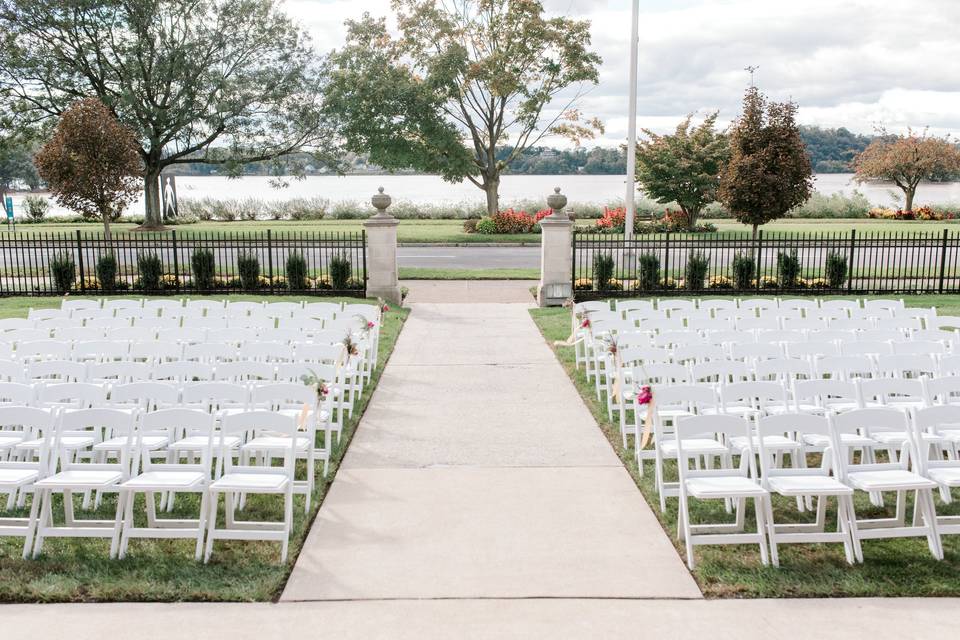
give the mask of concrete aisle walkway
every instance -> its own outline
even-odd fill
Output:
[[[527,304],[416,304],[283,594],[281,601],[490,598],[699,598],[701,594],[654,517],[529,317]]]

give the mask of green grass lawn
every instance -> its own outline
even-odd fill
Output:
[[[312,522],[325,496],[397,339],[408,313],[405,309],[392,309],[384,315],[379,348],[379,366],[351,418],[345,421],[343,435],[333,455],[329,473],[325,479],[319,470],[310,513],[304,514],[304,496],[295,496],[294,521],[288,561],[279,565],[279,543],[217,540],[211,562],[207,565],[193,561],[193,543],[185,540],[132,540],[127,558],[121,561],[108,559],[108,540],[51,538],[45,541],[43,554],[38,560],[21,560],[22,538],[0,537],[0,602],[155,601],[269,601],[278,597],[291,571]],[[60,306],[59,298],[0,298],[0,317],[24,317],[28,308]],[[273,496],[251,496],[244,517],[281,519],[283,501]],[[180,494],[173,517],[195,517],[200,500]],[[107,494],[104,506],[97,512],[76,511],[79,518],[97,516],[112,519],[115,497]],[[138,526],[144,526],[142,501],[136,509]],[[300,300],[295,296],[270,296],[269,301]],[[256,296],[229,296],[231,300],[261,300]],[[11,514],[0,510],[0,516],[25,515],[21,510]],[[303,477],[302,463],[297,477]]]
[[[781,568],[762,567],[756,546],[703,546],[696,549],[698,564],[693,575],[706,597],[742,597],[771,598],[775,597],[960,596],[960,536],[943,536],[945,560],[938,563],[928,552],[925,539],[869,540],[863,543],[865,563],[852,567],[846,564],[841,544],[779,545]],[[654,480],[652,464],[647,463],[643,477],[639,475],[634,450],[622,448],[618,425],[607,419],[604,406],[596,400],[593,383],[587,381],[582,369],[575,370],[572,347],[553,346],[553,341],[568,338],[571,323],[569,309],[533,309],[531,315],[608,439],[660,521],[682,558],[686,553],[676,537],[678,499],[667,499],[668,511],[661,515]],[[942,315],[960,313],[960,296],[905,296],[905,300],[910,306],[937,307]],[[730,521],[719,501],[692,501],[692,521]],[[774,499],[774,507],[778,522],[808,521],[810,514],[798,514],[793,500]],[[866,495],[861,494],[855,499],[859,517],[892,516],[892,508],[878,509],[870,505]],[[939,514],[960,515],[960,501],[945,508],[936,497]],[[666,467],[667,478],[676,480],[676,466],[674,462]],[[752,505],[748,505],[748,531],[753,526]],[[835,503],[831,502],[828,513],[835,514]],[[828,519],[828,529],[836,523]]]
[[[399,270],[399,277],[403,280],[540,280],[540,269],[510,268],[482,269],[446,269],[402,267]]]
[[[825,232],[848,233],[853,227],[860,231],[912,232],[919,231],[927,233],[940,232],[945,228],[960,229],[960,220],[938,222],[873,220],[869,219],[795,219],[776,222],[763,226],[764,231],[816,233]],[[462,220],[401,220],[398,230],[398,241],[402,243],[483,243],[540,244],[540,234],[509,234],[497,235],[469,234],[463,231]],[[264,231],[271,228],[274,232],[359,232],[363,228],[361,220],[325,220],[321,221],[259,221],[201,222],[174,226],[178,233],[211,233],[222,235],[233,233]],[[86,233],[101,233],[101,225],[90,223],[68,224],[41,224],[21,224],[17,229],[17,234],[36,232],[74,232],[79,229]],[[750,228],[731,220],[708,220],[716,225],[721,234],[749,233]],[[113,230],[120,232],[129,231],[136,226],[129,223],[113,224]],[[577,227],[592,227],[594,220],[580,220]]]

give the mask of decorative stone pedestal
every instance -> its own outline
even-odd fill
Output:
[[[400,222],[386,211],[391,202],[390,196],[384,193],[384,188],[380,187],[378,192],[371,200],[373,205],[377,210],[376,214],[364,222],[367,236],[367,271],[368,275],[367,296],[381,298],[395,305],[399,305],[401,301],[401,294],[398,277],[397,252],[397,228]]]
[[[540,222],[542,231],[541,244],[541,277],[537,291],[538,304],[542,307],[553,306],[560,306],[572,295],[571,270],[571,249],[573,222],[563,210],[567,203],[567,197],[561,194],[559,186],[547,199],[547,204],[554,212]]]

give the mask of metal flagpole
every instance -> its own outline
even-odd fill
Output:
[[[637,112],[638,66],[639,10],[639,0],[632,0],[632,19],[630,57],[630,87],[628,125],[628,139],[626,163],[626,195],[625,236],[628,240],[633,237],[634,231],[635,207],[635,170],[636,160],[635,156],[637,140]]]

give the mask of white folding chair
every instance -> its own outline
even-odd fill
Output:
[[[678,458],[680,506],[678,524],[678,537],[685,542],[688,568],[695,569],[694,547],[701,545],[728,544],[755,544],[759,547],[762,564],[766,565],[770,563],[765,532],[772,526],[772,511],[769,492],[752,479],[756,477],[755,457],[750,443],[750,425],[743,419],[728,415],[699,415],[678,421],[675,426]],[[714,468],[690,468],[690,459],[698,457],[697,451],[686,448],[687,438],[702,437],[706,434],[725,439],[746,438],[747,445],[738,467]],[[691,523],[689,503],[691,499],[704,500],[732,500],[735,506],[735,522],[728,524],[695,524]],[[748,498],[754,500],[757,528],[755,533],[745,532],[745,511]]]
[[[810,434],[825,438],[830,438],[829,424],[825,418],[808,414],[784,414],[761,418],[756,424],[762,486],[771,493],[801,501],[817,499],[815,522],[802,524],[776,524],[775,512],[770,515],[768,534],[773,564],[778,566],[778,544],[801,543],[841,543],[844,547],[846,559],[849,564],[863,561],[859,540],[851,528],[856,526],[853,503],[854,490],[830,475],[836,465],[833,448],[825,450],[820,467],[807,467],[805,459],[797,458],[789,468],[774,463],[777,452],[766,445],[767,439],[780,437],[785,433],[793,433],[801,438]],[[827,500],[835,496],[838,504],[838,529],[834,532],[825,531]]]
[[[183,383],[212,380],[214,372],[211,364],[182,360],[178,361],[162,362],[153,366],[152,379],[158,381],[169,381]]]
[[[14,405],[27,406],[31,405],[35,402],[36,390],[34,385],[17,382],[0,381],[0,405]],[[4,447],[0,442],[0,450]],[[2,451],[0,451],[0,459],[2,457]]]
[[[240,384],[250,382],[271,382],[275,380],[275,365],[270,362],[262,362],[243,360],[217,363],[214,367],[214,380],[231,382]]]
[[[195,559],[199,561],[202,557],[204,536],[207,524],[210,475],[212,457],[214,417],[207,412],[178,408],[167,408],[144,415],[141,420],[141,433],[186,430],[205,438],[208,445],[199,449],[196,459],[190,462],[174,461],[159,464],[153,461],[150,447],[140,435],[137,439],[136,446],[140,463],[140,472],[120,485],[118,510],[123,514],[123,521],[117,520],[115,536],[120,535],[119,558],[125,558],[130,540],[136,538],[183,538],[195,540]],[[180,519],[158,518],[155,493],[200,493],[201,498],[198,519]],[[147,526],[135,527],[133,512],[137,492],[145,494]]]
[[[860,540],[905,537],[925,537],[932,555],[937,559],[943,559],[943,550],[938,530],[932,492],[938,486],[935,482],[909,470],[910,453],[911,447],[904,447],[901,458],[883,462],[864,462],[862,458],[859,464],[854,464],[841,442],[841,434],[859,434],[862,430],[874,434],[881,431],[905,432],[909,430],[907,415],[902,411],[884,408],[854,410],[841,414],[827,416],[831,426],[831,436],[838,463],[837,479],[856,489],[874,494],[894,491],[897,496],[894,517],[855,520],[853,531]],[[913,525],[905,525],[907,492],[913,492],[915,508]]]
[[[66,360],[43,360],[30,362],[26,365],[26,379],[33,382],[43,381],[50,382],[85,382],[87,377],[87,368],[85,363]]]
[[[61,456],[60,471],[34,482],[35,494],[34,500],[39,504],[39,515],[31,511],[31,520],[36,529],[33,554],[36,558],[42,551],[46,537],[102,537],[111,539],[110,558],[116,557],[119,538],[115,518],[110,520],[79,520],[74,517],[73,492],[116,492],[119,485],[129,477],[130,459],[137,415],[104,407],[61,412],[56,428],[51,448],[57,450],[64,435],[77,431],[93,431],[106,430],[118,437],[125,436],[127,442],[119,447],[117,459],[100,462],[88,462],[78,456]],[[54,493],[63,494],[64,526],[55,525],[52,509]]]
[[[296,418],[268,411],[253,411],[224,416],[221,427],[224,436],[241,437],[250,432],[271,432],[277,437],[286,437],[288,445],[283,455],[283,466],[258,466],[243,464],[242,460],[234,465],[232,453],[224,443],[220,447],[220,458],[226,462],[223,475],[209,486],[210,493],[206,547],[204,561],[209,561],[215,540],[229,539],[277,541],[281,543],[280,562],[286,561],[293,518],[293,504],[294,474],[298,428]],[[283,520],[268,522],[261,521],[253,522],[237,520],[235,516],[236,501],[235,496],[241,494],[271,494],[283,496]],[[217,528],[217,513],[220,494],[224,494],[225,528]]]
[[[7,493],[6,510],[11,511],[18,504],[25,504],[25,494],[32,491],[34,483],[47,475],[50,464],[50,441],[54,428],[56,413],[39,409],[20,406],[0,406],[0,493]],[[33,517],[0,517],[0,537],[24,537],[22,556],[27,559],[32,548],[35,530],[35,513]],[[37,439],[42,443],[36,459],[24,458],[8,459],[9,450],[15,443],[28,439]],[[35,497],[30,508],[32,512],[38,512],[39,506]]]
[[[960,405],[942,405],[913,410],[912,418],[912,430],[913,442],[918,454],[915,463],[915,472],[937,483],[941,500],[945,505],[953,502],[952,489],[960,486],[960,460],[957,456],[955,447],[947,461],[943,459],[940,447],[929,447],[927,437],[931,434],[937,434],[942,437],[948,437],[952,433],[955,440],[960,433]],[[960,534],[960,516],[938,516],[939,534]]]

